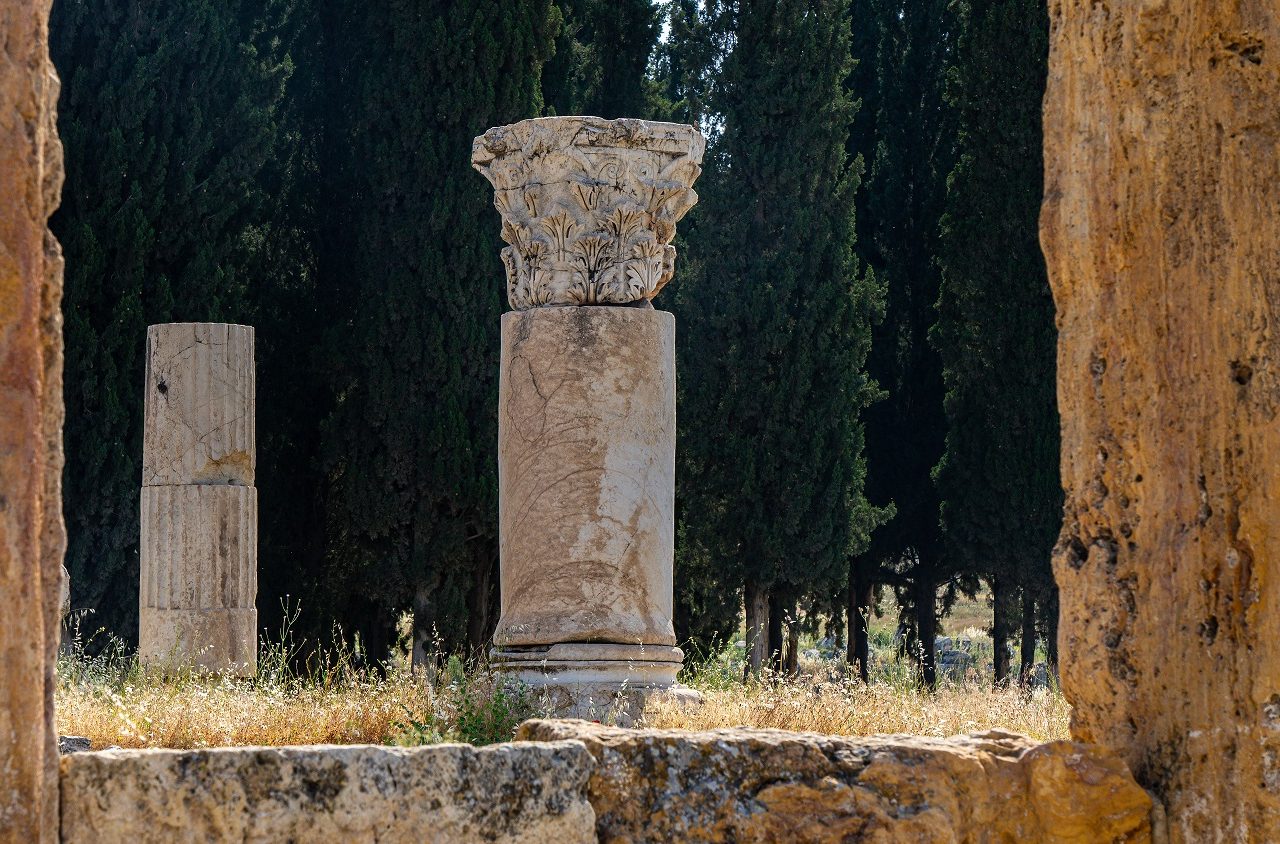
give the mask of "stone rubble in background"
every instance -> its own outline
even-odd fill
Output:
[[[92,746],[91,742],[87,737],[63,735],[58,737],[58,750],[61,755],[86,752],[92,751]]]

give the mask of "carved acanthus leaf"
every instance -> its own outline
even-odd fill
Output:
[[[473,164],[495,187],[495,207],[503,219],[502,238],[510,246],[502,252],[508,279],[508,298],[514,309],[551,305],[623,304],[653,297],[670,280],[674,269],[674,248],[670,246],[676,223],[698,199],[691,185],[698,178],[705,142],[691,126],[630,120],[568,117],[535,119],[489,130],[473,144]]]

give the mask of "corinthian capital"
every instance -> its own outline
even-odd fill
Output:
[[[501,215],[509,302],[518,311],[546,305],[624,304],[652,299],[673,276],[675,223],[698,201],[692,185],[700,173],[706,139],[692,126],[630,119],[605,120],[593,117],[552,117],[527,120],[490,130],[473,141],[472,163],[495,187],[495,205]]]

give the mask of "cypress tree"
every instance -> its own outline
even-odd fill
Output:
[[[703,655],[716,652],[736,629],[741,611],[741,591],[737,585],[739,578],[725,572],[723,562],[709,546],[715,544],[709,531],[686,529],[685,500],[696,492],[686,477],[687,460],[686,401],[683,396],[697,374],[679,370],[677,380],[680,430],[676,498],[677,530],[674,573],[674,624],[677,637],[687,652]],[[711,42],[714,20],[701,13],[701,0],[675,0],[667,9],[668,38],[660,44],[654,63],[658,107],[664,118],[706,128],[706,94],[713,81],[711,72],[717,51]],[[677,229],[677,280],[699,278],[698,250],[685,248],[690,236],[697,242],[701,209],[707,207],[706,192],[708,177],[704,176],[697,186],[704,197]],[[693,313],[692,297],[678,294],[684,284],[675,284],[669,305],[678,314],[677,341],[679,359],[685,360],[684,319]]]
[[[874,65],[874,80],[869,97],[876,111],[870,126],[862,126],[862,153],[874,159],[859,213],[863,221],[860,254],[886,289],[886,315],[875,334],[867,369],[889,396],[867,410],[867,497],[877,505],[894,508],[894,515],[874,533],[868,552],[854,559],[849,571],[852,638],[865,641],[865,604],[871,583],[888,583],[895,588],[907,622],[914,633],[923,682],[931,687],[936,681],[933,646],[939,617],[938,590],[943,586],[943,608],[955,595],[955,565],[944,557],[939,522],[940,498],[930,475],[942,454],[945,432],[941,359],[926,337],[936,319],[938,292],[938,224],[943,212],[946,180],[954,160],[954,117],[942,94],[955,31],[948,0],[855,0],[853,25],[869,29],[859,44],[872,54],[858,57]]]
[[[713,565],[722,593],[742,584],[754,670],[764,659],[770,606],[791,609],[801,597],[837,591],[849,553],[864,538],[876,516],[862,496],[863,464],[860,412],[876,393],[863,369],[878,292],[859,270],[854,255],[854,200],[861,164],[847,154],[846,143],[855,104],[843,84],[851,69],[848,0],[745,0],[704,4],[699,22],[725,50],[702,69],[710,75],[707,125],[714,129],[700,191],[703,199],[687,235],[688,253],[676,298],[679,311],[681,535],[694,551],[683,556]]]
[[[143,356],[147,324],[172,321],[250,321],[250,272],[262,253],[269,214],[263,168],[278,155],[283,139],[277,117],[290,67],[277,33],[288,4],[193,0],[179,4],[142,4],[112,0],[63,0],[53,8],[50,49],[63,80],[58,129],[64,142],[66,178],[61,207],[50,222],[65,251],[66,453],[64,492],[73,606],[97,609],[92,625],[102,624],[127,641],[136,641]]]
[[[555,54],[546,64],[543,74],[543,95],[549,112],[562,115],[585,114],[609,118],[628,117],[643,118],[655,116],[647,70],[658,40],[661,9],[653,0],[557,0],[564,24],[555,43]]]
[[[255,320],[258,394],[265,398],[257,407],[257,470],[259,543],[258,614],[260,627],[273,634],[281,629],[286,609],[291,617],[299,611],[296,634],[312,634],[326,630],[331,621],[319,617],[313,600],[298,603],[321,577],[325,548],[323,497],[325,478],[321,459],[320,423],[334,403],[323,351],[325,336],[332,319],[345,312],[342,302],[317,285],[316,256],[328,234],[321,227],[329,200],[320,164],[329,93],[325,73],[326,63],[321,18],[308,4],[295,1],[279,29],[281,42],[287,44],[294,67],[278,117],[283,142],[262,172],[269,203],[262,241],[271,248],[259,250],[250,292]]]
[[[1005,681],[1009,669],[1006,645],[1018,616],[1018,590],[1022,590],[1024,673],[1034,658],[1036,604],[1045,618],[1057,615],[1049,558],[1060,525],[1062,498],[1058,469],[1059,432],[1054,379],[1056,338],[1053,303],[1038,239],[1038,218],[1042,195],[1041,104],[1047,72],[1048,22],[1045,0],[965,0],[956,5],[963,25],[950,78],[950,99],[959,116],[959,157],[952,173],[941,230],[939,319],[931,336],[942,357],[947,425],[946,450],[937,468],[946,553],[966,569],[984,573],[993,591],[997,683]]]
[[[336,405],[324,425],[324,447],[330,486],[327,503],[328,563],[317,591],[332,615],[361,631],[372,655],[379,656],[391,642],[396,611],[413,608],[415,657],[422,659],[438,643],[447,649],[484,646],[497,619],[496,413],[498,326],[505,295],[491,188],[469,167],[472,138],[486,129],[541,113],[540,68],[551,52],[560,17],[549,0],[365,4],[350,0],[325,7],[327,53],[342,58],[329,69],[332,97],[325,177],[329,185],[324,242],[318,257],[318,284],[346,308],[328,337]]]

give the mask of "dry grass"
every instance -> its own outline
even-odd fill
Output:
[[[297,652],[288,645],[264,645],[256,678],[240,679],[192,674],[165,676],[144,670],[117,640],[92,656],[78,645],[59,659],[55,701],[59,733],[87,737],[95,748],[117,746],[125,748],[374,743],[411,745],[453,740],[481,744],[509,739],[520,721],[538,714],[527,694],[505,690],[487,668],[466,673],[456,657],[432,676],[412,672],[401,660],[371,668],[358,646],[342,645],[298,666]]]
[[[214,680],[169,682],[141,677],[117,687],[61,684],[57,696],[57,716],[60,733],[87,736],[95,748],[110,746],[183,748],[242,745],[389,743],[406,734],[412,712],[429,711],[431,700],[427,686],[398,680],[348,683],[332,688],[262,688],[256,684]]]
[[[284,683],[191,677],[162,679],[134,671],[111,682],[66,676],[60,678],[57,700],[60,733],[87,736],[94,746],[191,748],[217,746],[353,743],[419,744],[450,740],[481,744],[508,739],[521,719],[543,714],[530,695],[504,695],[492,674],[484,671],[431,683],[399,670],[377,680],[353,675],[315,683],[296,679]],[[1047,740],[1066,737],[1069,709],[1059,692],[1042,689],[1030,694],[944,684],[936,693],[925,693],[903,682],[879,681],[867,686],[848,679],[815,684],[809,677],[747,684],[695,681],[705,699],[701,707],[686,709],[655,701],[642,718],[647,726],[696,730],[740,726],[765,727],[833,734],[910,733],[939,737],[999,728]]]
[[[649,726],[698,730],[726,727],[748,726],[843,735],[902,733],[942,737],[997,728],[1028,735],[1040,741],[1067,738],[1069,707],[1058,691],[1042,689],[1028,695],[1018,690],[993,690],[987,687],[944,685],[932,694],[891,682],[874,682],[868,686],[848,679],[816,685],[803,679],[786,682],[745,684],[701,690],[705,701],[700,707],[686,709],[658,701],[646,708],[645,721]]]
[[[480,744],[509,740],[520,721],[547,713],[528,690],[508,690],[486,666],[466,670],[455,657],[431,677],[411,672],[402,659],[372,669],[358,645],[341,645],[298,668],[298,653],[285,629],[276,644],[264,644],[257,677],[247,680],[189,675],[164,677],[144,671],[117,641],[91,655],[78,645],[60,659],[56,698],[59,732],[88,737],[93,746],[192,748],[218,746],[312,744],[420,744],[451,740]],[[654,701],[642,716],[646,726],[697,730],[745,725],[834,734],[910,733],[939,737],[999,728],[1046,740],[1066,737],[1070,709],[1057,689],[994,690],[975,673],[968,682],[944,681],[933,694],[918,689],[910,662],[897,660],[889,649],[880,649],[870,686],[849,678],[839,659],[805,658],[799,676],[741,683],[741,649],[729,648],[689,668],[687,682],[703,694],[704,704],[691,710]]]

